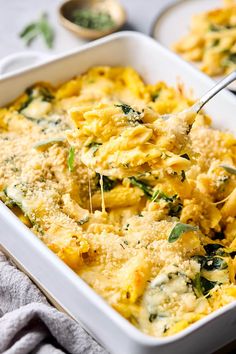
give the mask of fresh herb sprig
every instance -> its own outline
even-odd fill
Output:
[[[49,23],[47,14],[43,13],[39,20],[35,22],[31,23],[24,28],[19,35],[21,37],[20,38],[24,39],[27,46],[29,46],[32,42],[34,40],[38,37],[41,36],[44,40],[47,46],[50,50],[53,46],[54,38],[54,32],[52,27]]]

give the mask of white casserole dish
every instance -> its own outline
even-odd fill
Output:
[[[77,321],[103,345],[113,354],[168,354],[172,353],[179,354],[210,353],[236,338],[236,302],[230,304],[199,321],[178,334],[167,338],[161,339],[148,336],[142,333],[123,318],[114,310],[51,251],[2,203],[0,203],[0,245],[17,263],[46,293],[58,307],[63,309]],[[94,42],[83,47],[77,51],[57,58],[48,62],[12,75],[8,74],[0,82],[0,107],[15,98],[28,86],[38,81],[47,81],[57,84],[69,79],[95,65],[128,65],[134,67],[147,81],[152,83],[161,80],[173,85],[180,78],[187,88],[192,89],[196,98],[213,85],[213,81],[201,73],[150,38],[134,32],[122,32]],[[236,132],[236,124],[233,119],[236,112],[236,100],[232,94],[225,90],[207,105],[206,111],[214,118],[214,126]]]

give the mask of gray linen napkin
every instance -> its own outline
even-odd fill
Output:
[[[45,297],[26,275],[20,271],[0,252],[0,353],[9,354],[25,354],[29,353],[36,354],[59,354],[63,353],[80,354],[107,354],[107,352],[102,348],[74,321],[66,315],[58,311],[48,303]]]

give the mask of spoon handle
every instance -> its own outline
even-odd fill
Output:
[[[224,79],[219,82],[212,88],[203,95],[193,106],[191,110],[197,113],[199,112],[206,103],[220,91],[231,83],[235,80],[236,80],[236,70],[235,70],[224,78]]]

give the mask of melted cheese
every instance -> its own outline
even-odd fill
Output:
[[[1,144],[0,167],[0,198],[39,238],[112,306],[143,332],[156,336],[170,335],[179,331],[225,304],[234,300],[236,296],[235,277],[235,200],[236,176],[226,171],[221,165],[236,166],[236,140],[232,134],[219,131],[210,127],[210,119],[202,113],[195,117],[185,117],[187,120],[163,122],[159,116],[166,113],[176,113],[189,107],[193,102],[185,96],[182,87],[172,88],[162,83],[147,86],[132,68],[121,68],[97,67],[57,88],[44,84],[37,84],[9,106],[0,110],[0,138]],[[181,223],[198,227],[178,235],[175,242],[167,242],[174,227]],[[126,115],[120,104],[126,105],[139,112]],[[106,176],[104,169],[110,171],[109,162],[115,163],[116,173]],[[67,137],[74,147],[74,154],[69,154],[70,148]],[[188,135],[188,126],[191,122],[195,121]]]

